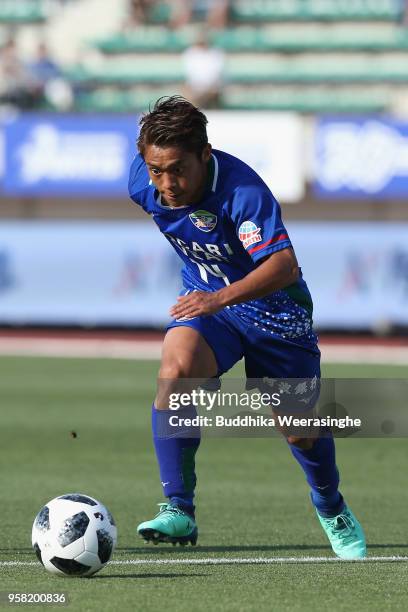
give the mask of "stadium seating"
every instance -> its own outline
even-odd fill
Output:
[[[267,87],[237,88],[229,88],[224,92],[223,107],[233,110],[243,109],[248,110],[296,111],[302,113],[368,113],[385,111],[390,102],[390,96],[389,89],[383,88],[368,92],[360,89],[350,88],[345,89],[310,88],[293,87],[287,88]]]
[[[399,18],[400,10],[397,0],[233,0],[231,14],[232,19],[239,23],[248,23],[252,22],[261,23],[269,21],[311,21],[322,20],[326,21],[387,20],[395,20]],[[153,22],[167,22],[171,13],[168,2],[163,2],[156,5],[152,11],[151,18]]]
[[[232,0],[231,21],[227,30],[209,32],[210,42],[226,53],[225,84],[222,99],[223,107],[234,109],[290,109],[302,112],[366,112],[387,111],[394,107],[396,97],[408,96],[408,29],[401,24],[401,3],[397,0]],[[151,15],[152,24],[129,29],[125,22],[127,0],[120,0],[107,4],[106,11],[94,25],[90,22],[101,0],[76,0],[62,5],[52,0],[0,0],[0,21],[33,23],[32,30],[39,30],[37,23],[45,19],[47,11],[51,16],[40,29],[48,27],[48,38],[57,51],[67,77],[75,87],[75,109],[84,111],[101,110],[126,112],[143,109],[153,100],[161,95],[183,91],[184,74],[181,53],[194,43],[197,31],[196,23],[179,30],[171,29],[165,24],[171,13],[168,3],[156,3]],[[79,47],[90,52],[79,63]],[[69,40],[71,45],[61,45],[63,40]],[[32,27],[24,24],[20,29]]]
[[[247,50],[254,52],[265,52],[269,51],[286,52],[325,51],[355,51],[406,50],[408,46],[408,34],[406,30],[390,29],[388,25],[384,28],[369,29],[362,27],[349,26],[344,28],[325,26],[311,26],[304,27],[297,25],[297,27],[282,26],[273,28],[264,27],[260,29],[252,27],[241,27],[214,34],[214,44],[229,52],[237,52]]]
[[[160,26],[152,27],[140,27],[137,31],[125,33],[117,33],[107,38],[95,41],[94,42],[95,47],[108,54],[116,54],[146,52],[150,53],[159,52],[168,53],[181,51],[188,47],[194,40],[195,32],[190,29],[188,30],[176,31]]]
[[[258,22],[292,20],[327,20],[331,21],[350,20],[393,20],[398,18],[399,14],[398,2],[394,0],[250,0],[235,0],[232,11],[235,21],[248,22],[253,21]]]
[[[266,27],[242,26],[219,32],[213,32],[210,37],[214,45],[230,53],[243,51],[258,52],[276,51],[282,52],[325,51],[355,51],[408,50],[408,32],[404,29],[390,28],[388,24],[384,27],[369,28],[352,25],[345,28],[322,26],[311,26],[303,27],[298,23],[297,26]],[[95,46],[104,53],[111,54],[136,53],[152,53],[156,52],[167,53],[179,52],[187,48],[194,39],[194,32],[191,28],[179,32],[160,27],[141,28],[136,32],[123,34],[119,34],[94,42]]]
[[[0,22],[7,24],[41,22],[45,20],[48,14],[46,4],[41,0],[1,0],[0,5]]]
[[[71,68],[66,72],[66,76],[72,81],[77,83],[112,84],[124,85],[142,83],[147,83],[152,84],[159,83],[175,83],[183,81],[183,72],[181,62],[178,56],[173,57],[165,55],[145,58],[136,58],[130,61],[124,61],[108,62],[96,67],[87,67],[80,65]]]
[[[370,56],[346,57],[341,56],[329,57],[323,55],[313,56],[277,57],[271,58],[267,55],[257,56],[255,61],[251,54],[230,56],[227,60],[226,77],[228,83],[289,83],[328,82],[337,83],[372,82],[397,82],[408,83],[408,63],[405,57],[384,56],[378,57],[374,63]],[[137,57],[133,60],[107,62],[95,68],[79,66],[70,70],[66,74],[74,82],[92,82],[98,84],[113,83],[123,85],[142,83],[179,83],[183,81],[183,67],[179,56],[159,56]]]
[[[368,92],[360,89],[351,89],[341,90],[322,88],[312,88],[304,89],[297,87],[283,90],[266,86],[249,88],[234,87],[226,89],[222,100],[224,108],[232,110],[271,110],[282,111],[293,110],[304,113],[334,112],[339,113],[378,112],[385,111],[390,101],[390,91],[386,88]],[[154,88],[143,88],[139,87],[129,90],[121,90],[105,87],[95,91],[83,92],[77,97],[77,109],[86,112],[119,112],[123,113],[144,111],[158,98],[169,94],[169,88],[164,87]],[[181,93],[182,89],[177,87],[171,89],[171,93]]]
[[[391,81],[408,82],[408,63],[405,57],[399,58],[392,56],[382,56],[373,61],[371,56],[359,56],[355,57],[343,56],[329,56],[325,55],[309,56],[304,54],[293,58],[271,58],[267,56],[257,57],[256,62],[251,55],[243,56],[234,56],[229,59],[227,71],[227,76],[230,81],[243,83],[256,82],[371,82]]]

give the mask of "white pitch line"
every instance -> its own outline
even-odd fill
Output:
[[[344,562],[344,560],[334,557],[278,557],[266,558],[259,557],[255,558],[198,558],[176,559],[142,559],[113,561],[109,564],[116,565],[175,565],[179,564],[206,565],[235,565],[254,564],[263,565],[261,564],[308,563]],[[408,562],[408,556],[374,556],[363,559],[353,560],[347,561],[368,563],[366,562]]]
[[[370,556],[363,559],[347,560],[343,560],[336,557],[318,557],[308,556],[306,557],[278,557],[230,558],[189,558],[167,559],[135,559],[115,560],[110,562],[109,565],[116,566],[149,565],[246,565],[293,564],[324,563],[331,562],[340,563],[366,563],[408,562],[408,556]],[[41,567],[41,563],[34,561],[1,561],[0,567]]]

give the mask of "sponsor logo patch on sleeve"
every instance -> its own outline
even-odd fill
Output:
[[[261,228],[256,226],[256,224],[251,221],[244,221],[240,226],[238,232],[239,238],[243,245],[245,249],[251,245],[262,241]]]

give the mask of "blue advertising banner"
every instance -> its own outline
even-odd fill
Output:
[[[0,324],[50,324],[140,326],[165,326],[169,321],[169,309],[175,302],[181,285],[179,257],[151,221],[135,222],[31,222],[0,222]],[[299,261],[313,297],[315,322],[318,327],[328,329],[382,329],[392,325],[408,325],[408,223],[324,223],[289,222],[288,228]]]
[[[332,223],[326,222],[291,222],[287,225],[296,253],[312,295],[314,304],[314,319],[317,326],[327,329],[368,329],[377,331],[386,329],[393,325],[408,326],[408,223],[374,222],[337,222]]]
[[[126,195],[129,168],[136,151],[136,140],[139,132],[138,117],[118,115],[96,116],[76,115],[66,116],[28,114],[9,120],[5,129],[5,178],[3,189],[7,194],[23,196],[57,196],[64,197],[86,195],[97,197]],[[297,202],[304,194],[303,132],[301,118],[292,113],[212,112],[207,115],[210,121],[209,132],[210,140],[215,148],[220,148],[240,157],[254,168],[271,187],[276,196],[286,202]],[[260,133],[274,133],[274,139],[267,138],[259,139]],[[1,170],[1,143],[0,139],[0,174]]]
[[[28,196],[45,195],[68,196],[72,195],[115,196],[126,196],[129,166],[136,152],[136,140],[138,133],[138,117],[114,116],[66,116],[25,114],[5,124],[5,169],[3,185],[4,192],[11,195],[24,195]]]
[[[351,198],[368,197],[374,198],[393,197],[399,198],[408,196],[408,123],[404,123],[367,117],[365,118],[339,119],[321,119],[317,126],[315,144],[315,191],[318,196]]]
[[[75,222],[34,221],[28,222],[9,221],[0,223],[0,323],[37,324],[110,325],[162,325],[169,319],[168,311],[175,301],[181,286],[180,270],[181,262],[174,251],[152,222],[107,222],[103,221]]]

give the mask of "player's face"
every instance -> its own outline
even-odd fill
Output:
[[[206,146],[200,157],[195,153],[187,152],[175,147],[161,148],[155,145],[148,145],[145,150],[144,158],[153,183],[167,204],[173,207],[180,207],[194,204],[199,202],[205,189],[208,171],[208,163],[211,156],[211,145]]]

